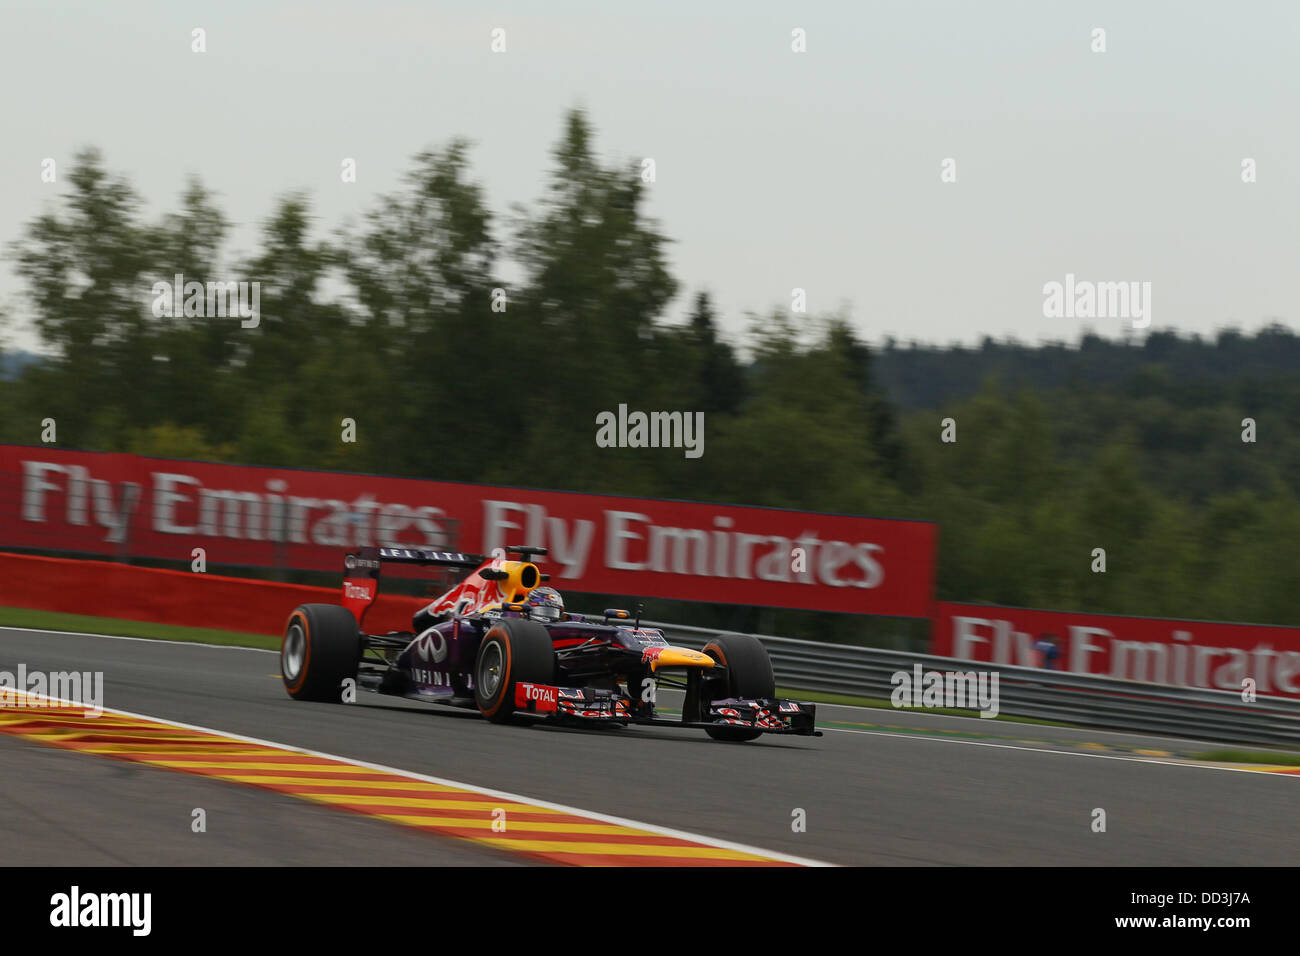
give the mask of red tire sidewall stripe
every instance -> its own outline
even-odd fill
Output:
[[[504,628],[493,627],[485,637],[485,641],[496,640],[502,649],[503,662],[501,679],[499,683],[498,698],[495,704],[488,709],[481,711],[487,716],[494,716],[501,708],[506,700],[511,680],[511,648],[508,635]],[[509,705],[513,708],[513,702]]]
[[[286,686],[292,693],[300,690],[305,681],[309,666],[311,644],[309,627],[306,615],[300,611],[296,611],[292,613],[286,631],[286,639],[288,630],[296,619],[300,621],[303,631],[304,642],[303,659],[297,679],[293,684],[285,679]]]

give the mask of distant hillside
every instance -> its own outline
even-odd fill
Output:
[[[1203,387],[1250,381],[1268,382],[1295,375],[1300,369],[1300,337],[1280,325],[1271,325],[1252,335],[1226,329],[1213,338],[1182,337],[1170,332],[1154,332],[1143,341],[1123,342],[1086,334],[1076,347],[1059,344],[1033,346],[985,339],[979,348],[957,348],[889,343],[874,352],[875,382],[902,408],[935,408],[976,393],[987,378],[996,377],[1008,388],[1025,386],[1037,391],[1069,387],[1126,386],[1140,380],[1140,373],[1157,371],[1174,383],[1193,383]]]
[[[39,361],[41,357],[37,354],[19,350],[0,353],[0,379],[7,380],[13,380],[21,373],[23,369],[34,362]]]

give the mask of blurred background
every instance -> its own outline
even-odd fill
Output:
[[[678,2],[622,12],[574,3],[549,5],[544,23],[517,3],[486,14],[460,4],[311,5],[231,3],[194,11],[144,3],[128,15],[89,4],[12,4],[0,43],[0,79],[15,92],[0,172],[5,250],[0,293],[6,340],[0,391],[0,443],[38,444],[44,418],[56,419],[60,447],[933,520],[940,528],[937,598],[1126,614],[1300,625],[1292,543],[1300,536],[1300,341],[1294,333],[1298,131],[1276,118],[1296,114],[1295,7],[1266,3],[1228,24],[1201,4],[1006,6],[994,22],[959,4],[753,4],[701,14]],[[1154,283],[1152,325],[1043,318],[1042,285],[1065,277]],[[595,446],[595,415],[618,406],[705,412],[705,455]],[[888,642],[923,627],[824,614],[694,607],[691,621],[808,637]],[[176,275],[261,282],[260,321],[153,316],[151,287]],[[341,418],[359,421],[356,443],[339,442]],[[1108,574],[1090,571],[1094,547],[1107,548]],[[651,616],[685,619],[686,611],[661,601]],[[1241,181],[1244,157],[1258,161],[1258,182]],[[957,442],[939,441],[944,418],[956,420]],[[943,159],[956,159],[956,182],[940,181]],[[1257,441],[1242,442],[1243,418],[1257,422]],[[791,49],[794,29],[807,31],[806,53]],[[1092,49],[1094,28],[1106,28],[1107,50]]]

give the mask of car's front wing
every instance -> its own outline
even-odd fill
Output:
[[[815,728],[816,708],[814,704],[782,699],[753,699],[731,698],[709,702],[704,720],[692,721],[658,717],[640,707],[637,702],[618,692],[591,688],[575,688],[525,683],[516,684],[515,710],[563,720],[659,725],[703,729],[724,724],[775,734],[822,736]]]

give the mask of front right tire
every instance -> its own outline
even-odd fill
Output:
[[[475,702],[483,716],[494,723],[509,723],[515,716],[515,689],[521,683],[554,684],[555,656],[549,632],[539,623],[518,618],[503,618],[492,625],[481,641],[476,658],[474,677]]]

